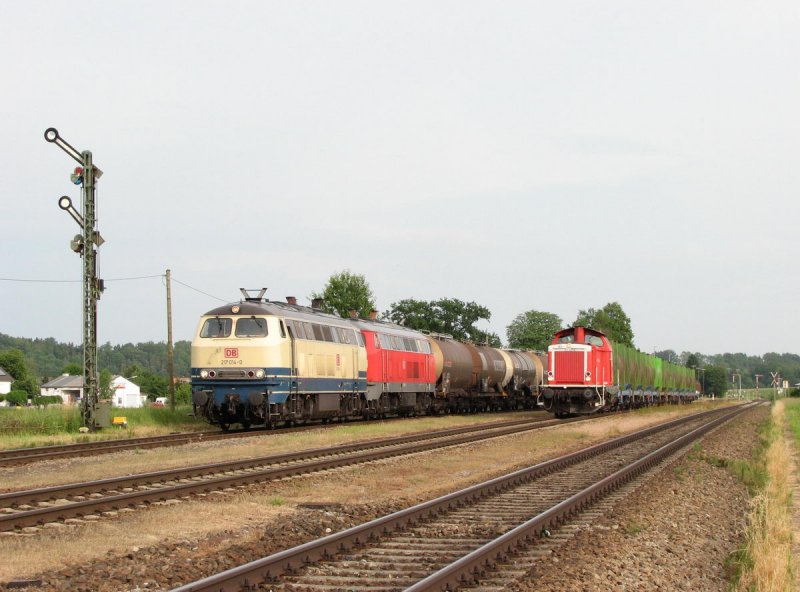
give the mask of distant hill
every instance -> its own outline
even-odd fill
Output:
[[[83,365],[82,344],[61,343],[52,338],[42,339],[16,338],[0,333],[0,350],[9,349],[18,349],[35,365],[33,369],[38,377],[48,379],[60,375],[63,368],[69,364]],[[112,345],[108,343],[98,347],[98,365],[100,370],[107,369],[113,374],[123,374],[125,369],[135,365],[158,375],[167,376],[167,343],[145,342],[136,344]],[[174,345],[175,376],[188,376],[190,368],[190,341],[178,341]]]

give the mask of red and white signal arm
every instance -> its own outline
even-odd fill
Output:
[[[225,358],[238,358],[239,352],[238,353],[238,348],[225,348],[224,355]]]

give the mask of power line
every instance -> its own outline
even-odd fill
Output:
[[[0,281],[27,283],[82,283],[82,280],[66,280],[44,279],[14,278],[0,278]],[[103,282],[133,281],[138,280],[158,278],[164,278],[164,274],[151,275],[106,279]],[[177,283],[199,293],[222,302],[228,301],[203,291],[179,280],[172,276],[172,280]]]
[[[227,300],[218,297],[193,287],[176,279],[173,274],[171,278],[173,281],[195,291],[202,294],[223,302],[227,302]]]
[[[11,278],[0,278],[0,281],[36,283],[82,283],[82,280],[64,280],[42,279]],[[127,281],[163,277],[165,274],[157,274],[159,275],[154,275],[131,277],[107,279],[103,280],[106,282],[121,281]]]

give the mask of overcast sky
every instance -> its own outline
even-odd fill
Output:
[[[400,299],[458,298],[487,306],[493,317],[481,326],[506,338],[506,327],[516,315],[531,309],[556,313],[569,325],[580,310],[618,301],[629,315],[639,349],[714,352],[800,352],[797,272],[800,171],[800,6],[795,2],[611,2],[348,2],[327,0],[316,2],[16,2],[1,0],[0,41],[4,57],[0,98],[0,168],[0,277],[59,283],[0,281],[0,333],[81,343],[81,260],[68,246],[78,227],[56,204],[62,194],[80,204],[80,192],[68,179],[75,162],[42,135],[51,125],[78,150],[90,150],[104,174],[98,184],[99,274],[108,285],[99,305],[99,340],[113,344],[166,340],[165,286],[159,276],[169,267],[179,284],[173,285],[174,339],[190,339],[200,315],[224,301],[239,300],[239,288],[268,288],[271,299],[295,294],[303,304],[335,272],[347,269],[367,277],[381,311]]]

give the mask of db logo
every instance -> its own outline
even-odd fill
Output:
[[[226,348],[224,352],[224,357],[227,358],[238,358],[238,348]]]

